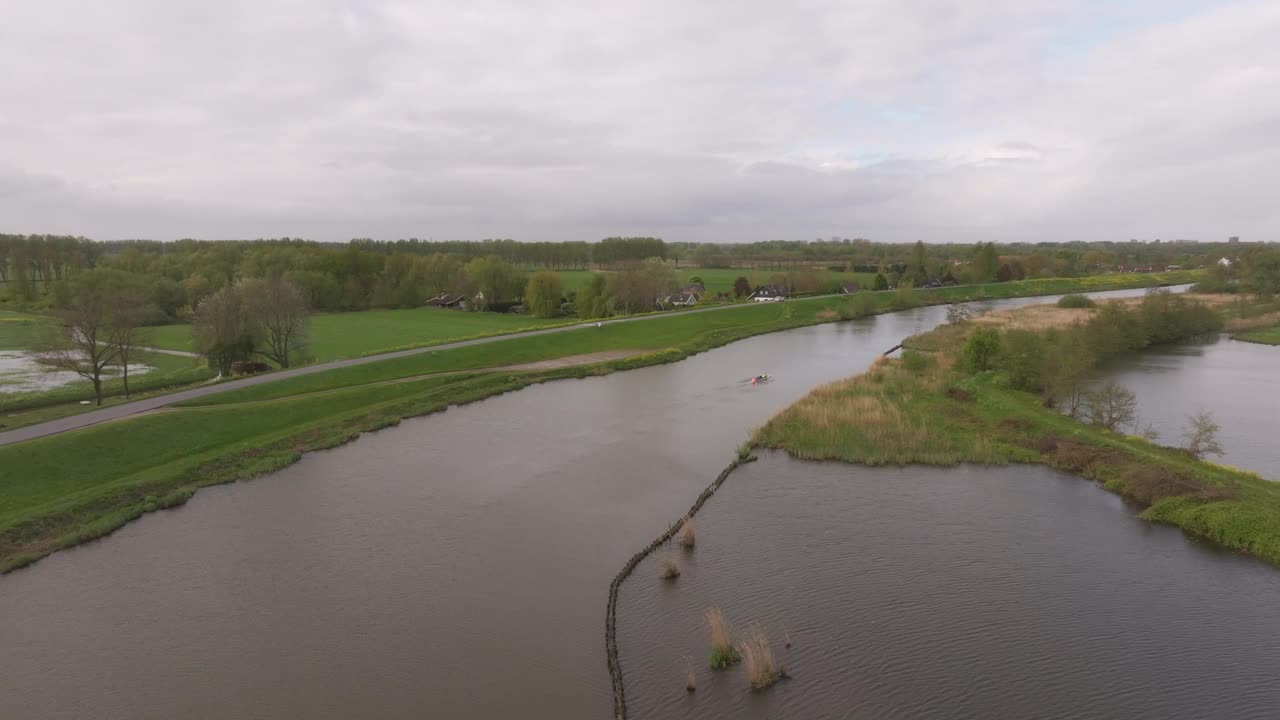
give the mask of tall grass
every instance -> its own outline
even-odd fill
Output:
[[[752,688],[756,690],[762,690],[773,684],[778,678],[775,661],[767,635],[759,627],[753,627],[739,645],[747,675]]]
[[[692,549],[696,544],[696,534],[691,517],[686,517],[684,520],[680,537],[680,544],[687,549]]]
[[[661,565],[660,577],[664,579],[674,579],[680,576],[681,572],[680,566],[676,560],[668,557],[663,559]]]
[[[731,630],[719,606],[713,606],[706,609],[705,616],[709,630],[711,646],[709,654],[709,664],[712,669],[721,670],[729,667],[741,661],[742,657],[737,648],[734,647]]]
[[[697,686],[697,677],[691,659],[687,655],[684,659],[685,669],[684,671],[685,685],[687,691],[692,692],[696,690]]]

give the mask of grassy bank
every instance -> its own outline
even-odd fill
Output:
[[[1249,342],[1276,346],[1280,344],[1280,326],[1277,326],[1269,328],[1232,334],[1233,339]]]
[[[311,317],[311,355],[319,362],[363,356],[396,348],[444,343],[459,339],[511,333],[549,324],[548,320],[524,315],[454,311],[422,308],[397,310],[375,310],[346,313],[318,314]],[[150,329],[153,347],[191,352],[191,325],[170,325]]]
[[[1007,371],[969,372],[959,349],[979,324],[966,323],[945,328],[913,345],[945,348],[933,353],[910,351],[900,360],[880,360],[862,375],[819,388],[754,432],[755,446],[784,450],[799,458],[846,461],[873,465],[918,463],[947,466],[962,463],[1041,463],[1081,475],[1147,505],[1142,517],[1163,522],[1280,565],[1280,486],[1254,474],[1195,459],[1181,449],[1158,446],[1149,441],[1080,422],[1046,406],[1039,395],[1012,388]]]
[[[744,337],[827,321],[830,311],[849,301],[842,297],[756,305],[710,313],[676,313],[645,321],[621,323],[543,336],[509,339],[478,346],[385,361],[270,383],[199,400],[181,407],[0,448],[0,569],[11,570],[57,549],[100,536],[148,511],[181,503],[201,486],[246,478],[283,467],[310,450],[336,445],[401,420],[553,379],[580,377],[673,361]],[[639,347],[668,348],[651,354],[587,366],[528,373],[484,373],[483,369],[602,351]],[[910,302],[922,304],[946,302],[980,288],[949,288],[918,293]],[[897,293],[870,294],[876,311],[890,310],[905,299]],[[1031,286],[1010,283],[998,286],[1004,294],[1042,289],[1036,280]],[[447,371],[477,371],[389,384],[377,383]],[[1160,281],[1160,276],[1123,276],[1117,282]]]

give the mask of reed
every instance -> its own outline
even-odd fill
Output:
[[[692,549],[696,543],[696,533],[692,522],[691,517],[686,516],[684,520],[680,537],[680,544],[687,549]]]
[[[685,665],[685,669],[684,673],[685,679],[685,687],[688,692],[692,692],[696,690],[697,686],[697,677],[690,658],[686,656],[684,659]]]
[[[737,648],[733,646],[731,630],[720,608],[716,606],[711,606],[704,612],[710,634],[711,646],[709,654],[709,664],[712,669],[718,670],[727,668],[741,661],[742,657]]]
[[[660,577],[664,579],[674,579],[680,576],[681,572],[681,568],[676,560],[672,558],[663,558],[661,565]]]
[[[755,690],[762,690],[773,684],[779,677],[775,660],[767,636],[762,629],[757,627],[751,629],[739,645],[740,650],[751,687]]]

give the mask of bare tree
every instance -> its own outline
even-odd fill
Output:
[[[118,350],[111,337],[112,333],[111,290],[106,276],[99,273],[88,273],[76,283],[69,296],[66,306],[56,313],[60,323],[41,355],[44,363],[55,368],[76,373],[92,383],[97,406],[102,404],[102,377],[106,368],[117,359]]]
[[[1113,431],[1134,423],[1137,413],[1137,400],[1133,392],[1113,381],[1108,381],[1106,385],[1087,394],[1085,404],[1091,422]]]
[[[116,361],[121,367],[124,393],[126,398],[130,396],[129,381],[129,365],[141,346],[145,344],[143,327],[145,298],[145,292],[138,283],[124,278],[114,284],[107,298],[109,316],[109,341],[116,349]]]
[[[1203,409],[1193,415],[1187,417],[1187,427],[1183,435],[1186,451],[1198,459],[1210,454],[1221,455],[1225,452],[1217,438],[1221,429],[1214,419],[1212,413]]]
[[[257,325],[264,348],[254,351],[275,362],[282,368],[289,368],[291,359],[307,349],[309,334],[309,307],[306,295],[295,285],[281,277],[245,281],[241,287],[250,322]]]

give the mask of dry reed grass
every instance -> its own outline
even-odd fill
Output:
[[[708,626],[711,643],[709,661],[712,669],[723,669],[735,664],[741,660],[741,656],[733,644],[731,630],[720,608],[715,605],[706,609],[705,616]]]
[[[691,518],[686,516],[683,523],[679,541],[681,545],[687,549],[692,549],[696,544],[696,533]]]
[[[770,686],[779,678],[776,664],[767,635],[759,627],[753,627],[739,645],[748,678],[753,689],[761,690]]]
[[[668,557],[663,559],[661,563],[661,568],[660,577],[664,579],[674,579],[680,576],[681,569],[677,561],[673,558]]]
[[[1276,312],[1247,318],[1234,318],[1230,319],[1226,322],[1225,329],[1230,332],[1243,332],[1264,329],[1280,325],[1280,312]]]
[[[697,677],[691,659],[687,656],[684,657],[685,667],[684,673],[686,690],[689,692],[695,691],[697,687]]]

